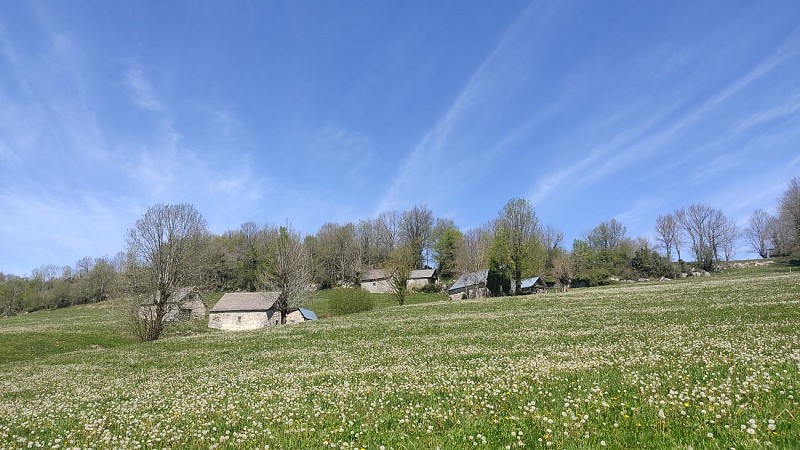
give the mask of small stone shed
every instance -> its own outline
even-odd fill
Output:
[[[391,293],[391,288],[390,282],[389,280],[390,276],[388,272],[380,269],[372,269],[365,272],[362,276],[360,282],[361,288],[371,293]]]
[[[409,289],[416,288],[420,288],[426,285],[433,284],[437,283],[438,271],[435,269],[422,269],[418,270],[412,270],[407,281],[407,286]]]
[[[462,274],[448,290],[448,295],[451,300],[458,300],[466,298],[475,298],[488,296],[487,282],[488,274],[488,269],[475,272],[470,272]]]
[[[275,304],[282,292],[238,292],[236,293],[226,293],[209,312],[209,327],[229,331],[252,330],[281,324],[281,313],[275,308]],[[286,320],[287,324],[303,322],[309,320],[317,320],[317,316],[310,310],[303,308],[290,310]]]
[[[162,320],[163,323],[173,323],[194,320],[200,320],[205,319],[206,313],[206,305],[199,290],[195,287],[184,287],[173,291],[165,306],[165,314]],[[156,292],[144,303],[140,305],[139,314],[141,318],[155,317],[155,303],[160,297],[160,293]]]
[[[318,320],[316,314],[312,311],[308,309],[304,308],[299,308],[291,311],[287,316],[286,321],[287,324],[299,323],[311,320]],[[281,316],[278,312],[278,318]]]
[[[546,292],[546,285],[540,277],[530,277],[532,278],[523,279],[521,282],[521,294],[538,294]]]

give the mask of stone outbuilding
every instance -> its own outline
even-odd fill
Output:
[[[229,331],[252,330],[281,324],[281,312],[275,308],[275,304],[282,292],[238,292],[224,294],[213,308],[209,311],[209,327]],[[300,307],[289,312],[286,319],[287,324],[302,322],[308,320],[317,320],[316,315],[310,310]]]
[[[379,269],[372,269],[365,272],[362,276],[360,282],[361,288],[371,293],[389,293],[392,291],[390,281],[389,282],[390,275],[387,271]]]
[[[426,285],[435,284],[438,278],[438,271],[435,269],[421,269],[417,270],[412,270],[407,281],[407,289],[420,288]]]
[[[199,290],[195,287],[184,287],[173,291],[165,306],[165,314],[162,320],[163,323],[173,323],[194,320],[201,320],[205,319],[206,313],[206,305]],[[155,303],[160,297],[160,293],[157,292],[151,296],[147,302],[140,305],[139,314],[141,318],[155,317]]]
[[[466,273],[462,274],[448,290],[448,295],[451,300],[458,300],[468,298],[488,297],[487,281],[488,275],[488,268],[480,271]]]
[[[318,320],[316,314],[312,311],[308,309],[304,308],[299,308],[294,310],[290,311],[286,318],[286,324],[300,323],[311,320]],[[278,318],[280,318],[280,314],[278,311]]]
[[[546,292],[546,285],[540,277],[530,277],[532,278],[523,279],[520,286],[522,294],[538,294]]]

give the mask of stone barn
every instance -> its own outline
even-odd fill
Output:
[[[238,293],[226,293],[209,312],[209,327],[229,331],[252,330],[281,324],[281,313],[275,308],[275,304],[282,292],[240,292]],[[317,320],[316,315],[310,310],[303,308],[290,310],[286,320],[287,324],[303,322],[307,320]]]
[[[532,278],[523,279],[521,282],[521,294],[537,294],[546,292],[546,286],[540,277],[530,277]]]
[[[162,321],[164,323],[173,323],[194,320],[200,320],[205,319],[206,313],[206,305],[199,290],[195,287],[184,287],[176,290],[172,293],[165,306],[166,311]],[[148,317],[155,317],[155,301],[160,298],[160,293],[156,292],[150,298],[147,302],[140,305],[139,312],[139,316],[144,319]]]
[[[407,281],[407,289],[420,288],[426,285],[433,284],[437,283],[438,271],[435,269],[422,269],[418,270],[412,270]]]
[[[487,282],[488,274],[488,268],[480,271],[466,273],[462,274],[448,290],[448,295],[451,300],[458,300],[466,298],[476,298],[488,296]]]
[[[392,291],[389,279],[390,277],[389,272],[379,269],[370,269],[361,277],[360,284],[361,288],[371,293],[389,293]]]

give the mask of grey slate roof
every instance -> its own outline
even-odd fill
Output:
[[[371,269],[362,275],[361,281],[369,281],[387,279],[389,278],[389,274],[385,271],[380,269]]]
[[[180,287],[182,288],[177,288],[171,292],[171,294],[166,304],[178,304],[183,303],[187,296],[197,291],[197,287]],[[157,291],[149,297],[147,302],[141,304],[144,306],[153,305],[155,304],[155,299],[160,299],[160,293],[161,292]]]
[[[532,278],[523,279],[521,282],[521,289],[529,288],[532,287],[537,284],[544,287],[544,283],[540,281],[540,277],[530,277]]]
[[[274,304],[282,292],[238,292],[236,293],[226,293],[210,311],[211,313],[218,312],[227,312],[238,311],[242,312],[257,311],[268,311]]]
[[[435,276],[436,269],[421,269],[419,270],[413,270],[410,272],[409,279],[417,279],[430,278],[434,278]]]
[[[466,273],[462,274],[456,281],[447,291],[452,291],[469,286],[472,286],[477,284],[486,283],[488,276],[488,269],[486,269],[476,272]]]

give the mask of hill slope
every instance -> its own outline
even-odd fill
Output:
[[[247,333],[211,333],[148,343],[82,350],[0,365],[0,448],[36,446],[146,448],[299,448],[461,448],[465,447],[512,448],[551,445],[555,447],[668,448],[758,448],[767,444],[786,449],[800,445],[800,276],[796,273],[696,280],[577,290],[565,294],[417,305],[381,309],[364,314]],[[0,336],[24,332],[0,322]]]

